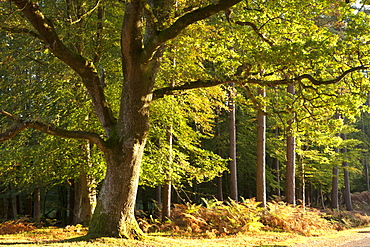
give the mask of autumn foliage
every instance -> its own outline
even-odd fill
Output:
[[[25,222],[22,220],[15,220],[17,221],[11,220],[13,221],[8,221],[1,223],[0,224],[0,235],[7,234],[15,234],[17,233],[30,231],[36,229],[36,227],[29,223]]]
[[[323,218],[321,213],[317,210],[309,208],[304,208],[300,206],[294,206],[281,202],[274,202],[268,203],[266,208],[260,207],[258,202],[253,199],[247,199],[239,203],[232,201],[226,203],[214,200],[208,201],[205,199],[203,205],[188,204],[186,205],[176,205],[172,210],[172,220],[162,223],[152,220],[140,220],[141,227],[145,232],[162,231],[169,231],[183,235],[198,235],[208,237],[214,237],[241,233],[256,232],[263,230],[274,230],[290,232],[296,232],[306,236],[318,234],[322,231],[333,230],[334,226],[331,222]]]
[[[267,203],[267,209],[264,213],[262,220],[263,224],[265,225],[265,229],[280,230],[287,232],[295,232],[300,233],[306,236],[309,236],[317,234],[321,231],[329,230],[333,230],[333,225],[327,220],[322,217],[324,215],[316,209],[312,208],[306,208],[300,205],[296,206],[290,205],[283,202],[274,202],[272,203]]]

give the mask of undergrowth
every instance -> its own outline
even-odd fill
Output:
[[[274,202],[272,203],[267,203],[267,207],[262,218],[262,221],[265,226],[265,230],[279,230],[287,232],[295,232],[300,233],[306,236],[310,236],[318,234],[323,231],[332,230],[335,225],[330,222],[322,217],[324,215],[316,209],[312,208],[307,208],[300,205],[296,206],[290,205],[283,202]]]
[[[202,236],[210,238],[234,234],[240,234],[248,232],[257,232],[263,230],[276,231],[295,232],[307,236],[317,235],[321,232],[335,229],[335,224],[323,218],[321,213],[317,210],[300,206],[294,206],[281,202],[274,202],[268,203],[266,208],[260,207],[258,202],[253,199],[243,199],[241,203],[237,203],[233,201],[227,202],[223,202],[215,200],[204,200],[204,206],[192,204],[182,205],[178,204],[171,210],[171,219],[166,222],[162,223],[152,218],[144,220],[140,218],[139,223],[144,232],[150,232],[169,231],[173,234],[177,234],[191,236]]]
[[[7,234],[14,234],[18,233],[31,231],[37,228],[31,223],[27,222],[27,220],[25,219],[17,219],[19,220],[6,221],[2,223],[0,223],[0,235]]]

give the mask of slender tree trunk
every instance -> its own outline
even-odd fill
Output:
[[[280,172],[280,161],[276,158],[274,158],[273,161],[273,165],[274,167],[276,180],[277,186],[276,192],[275,192],[277,197],[280,198],[281,198],[281,189]],[[275,131],[275,136],[278,137],[279,133],[279,128],[276,128]]]
[[[339,209],[339,181],[338,183],[339,175],[339,170],[338,165],[336,165],[333,167],[332,176],[332,182],[331,201],[331,208],[334,209]],[[340,119],[341,117],[339,113],[336,113],[335,115],[335,119]],[[335,148],[335,152],[338,153],[341,151],[337,148]],[[339,136],[339,134],[336,135]]]
[[[364,168],[365,174],[366,186],[366,190],[370,191],[368,190],[370,190],[369,175],[369,169],[367,157],[365,155],[364,162]]]
[[[170,180],[169,181],[161,187],[163,187],[163,191],[162,210],[162,222],[164,222],[168,220],[170,218],[171,214],[171,197],[172,185]]]
[[[321,204],[323,205],[321,205],[324,210],[325,208],[325,204],[324,195],[321,187],[320,190],[320,196]]]
[[[7,198],[5,197],[0,197],[0,218],[3,219],[7,219]],[[1,186],[0,188],[2,189]]]
[[[338,183],[339,171],[338,166],[334,166],[336,167],[333,167],[332,176],[332,184],[331,201],[331,208],[334,209],[339,209],[338,187]]]
[[[163,186],[163,190],[162,211],[162,221],[164,222],[170,218],[171,214],[170,215],[171,209],[171,197],[172,185],[171,178],[171,168],[173,159],[172,154],[172,145],[173,139],[172,130],[172,126],[170,126],[167,131],[167,140],[169,147],[168,159],[168,163],[169,167],[166,174],[167,178],[165,183]]]
[[[238,201],[237,177],[236,151],[236,130],[235,109],[234,94],[235,92],[234,83],[231,83],[231,90],[229,98],[229,123],[230,153],[230,198],[236,201]]]
[[[261,107],[258,109],[257,120],[257,167],[256,172],[257,170],[256,179],[257,201],[261,202],[260,206],[266,207],[266,173],[265,169],[266,164],[265,159],[266,132],[266,117],[263,111],[265,107]],[[266,97],[266,93],[265,89],[261,87],[258,92],[261,97]]]
[[[286,187],[285,191],[286,195],[286,201],[291,204],[296,205],[295,192],[295,153],[296,145],[295,138],[293,132],[293,125],[295,121],[295,117],[293,113],[292,119],[288,122],[287,134],[287,138],[286,167]],[[294,84],[292,84],[288,86],[288,92],[293,95],[295,94]]]
[[[348,211],[352,211],[353,209],[351,199],[350,184],[348,166],[348,162],[346,161],[345,160],[342,164],[342,166],[344,170],[344,196],[346,208]],[[341,134],[342,139],[345,140],[346,140],[346,134]],[[343,148],[342,151],[342,153],[347,153],[347,148]]]
[[[95,179],[91,176],[85,173],[87,172],[82,171],[78,179],[74,184],[74,204],[73,217],[73,224],[77,224],[88,225],[92,217],[95,208],[96,202],[96,183]],[[84,145],[86,153],[85,166],[89,168],[93,166],[91,159],[92,151],[92,145],[89,141]]]
[[[94,188],[91,184],[90,186],[89,180],[86,173],[81,173],[79,178],[75,181],[74,186],[74,195],[75,199],[74,201],[73,224],[77,224],[88,225],[88,224],[91,219],[94,205],[92,201],[94,197],[95,196],[90,194],[94,194]]]
[[[162,187],[163,186],[159,185],[155,187],[155,200],[158,205],[161,205],[162,201],[162,194],[161,196]]]
[[[304,208],[306,204],[306,195],[305,193],[306,189],[305,172],[305,168],[304,163],[301,156],[298,156],[298,160],[299,172],[299,191],[298,196],[299,194],[299,199],[300,201]]]
[[[221,149],[220,144],[221,138],[220,125],[219,121],[220,111],[219,106],[216,111],[216,116],[215,120],[216,124],[216,152],[221,158]],[[222,201],[224,200],[223,193],[223,173],[216,177],[217,191],[217,200]]]
[[[11,209],[12,215],[12,217],[15,221],[18,217],[17,204],[17,199],[15,193],[14,187],[12,183],[10,183],[10,189],[13,195],[11,195],[10,200]]]
[[[35,221],[39,221],[41,216],[41,192],[40,188],[35,188],[33,194],[33,218],[37,220]]]
[[[331,202],[331,208],[334,209],[339,209],[339,181],[338,183],[339,177],[339,169],[337,165],[336,164],[333,168],[332,175],[332,183]],[[339,153],[339,149],[337,147],[334,152]]]

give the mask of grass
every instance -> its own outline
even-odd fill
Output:
[[[68,247],[79,246],[110,246],[161,247],[173,247],[177,246],[188,247],[200,247],[243,246],[247,247],[258,246],[303,246],[303,243],[313,241],[316,243],[328,239],[331,244],[335,240],[340,241],[337,243],[344,243],[341,239],[352,236],[361,230],[349,230],[337,232],[333,231],[320,236],[312,237],[308,237],[298,233],[265,231],[250,233],[239,234],[211,239],[207,238],[200,238],[184,237],[180,235],[170,236],[163,233],[149,234],[144,241],[131,240],[105,237],[90,239],[85,235],[87,231],[85,228],[80,229],[79,232],[70,229],[50,227],[48,228],[35,229],[29,232],[25,232],[21,233],[0,235],[0,246],[64,246]],[[370,229],[368,228],[360,231],[369,231]]]

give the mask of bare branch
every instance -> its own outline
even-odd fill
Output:
[[[78,139],[85,139],[90,141],[90,142],[95,144],[103,151],[106,149],[105,142],[98,134],[92,132],[80,131],[70,131],[58,128],[48,124],[43,123],[36,121],[25,121],[1,109],[0,114],[5,115],[13,120],[14,122],[13,126],[4,132],[0,134],[0,142],[6,141],[16,136],[23,130],[28,128],[32,128],[40,131],[47,134],[60,137]]]

